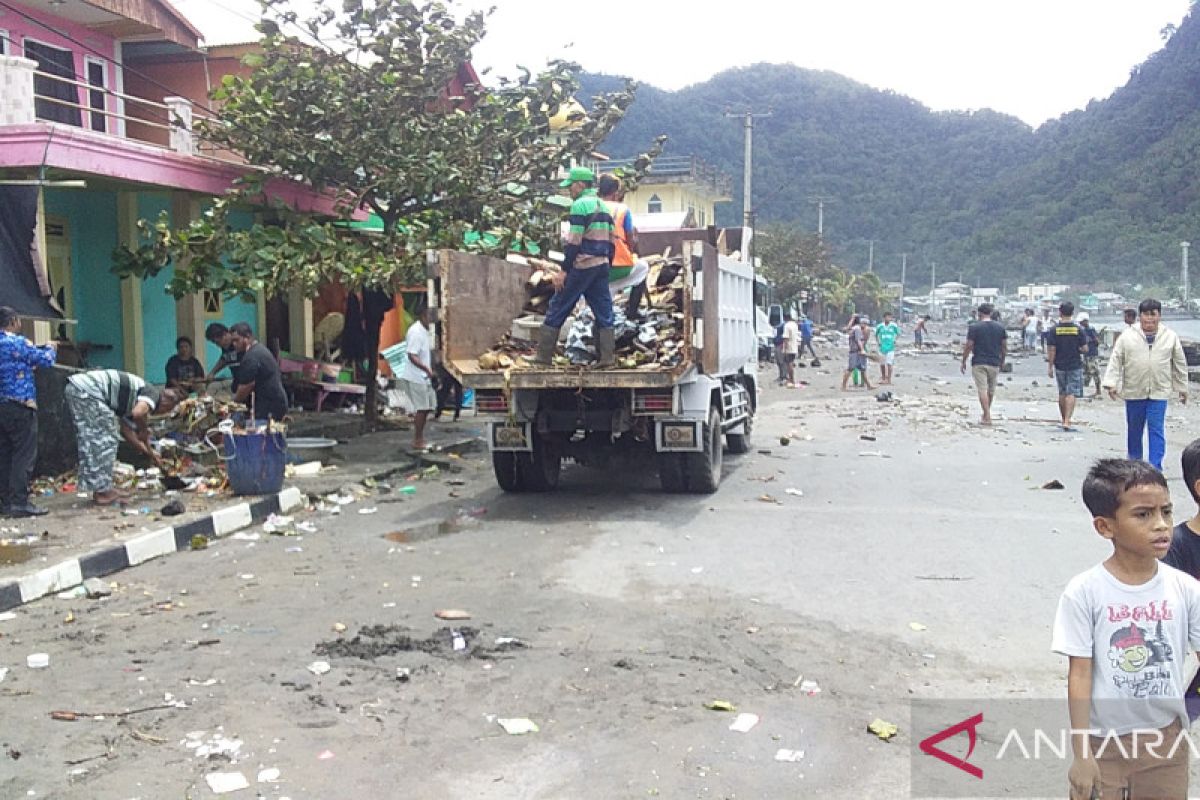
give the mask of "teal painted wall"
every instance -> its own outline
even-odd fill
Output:
[[[253,302],[248,302],[240,298],[227,298],[222,300],[222,311],[221,315],[206,316],[205,325],[218,322],[228,327],[238,322],[246,322],[253,328],[257,329],[257,305]],[[229,214],[230,226],[236,230],[246,230],[253,224],[253,216],[250,212],[234,211]],[[204,363],[210,370],[220,358],[220,350],[215,345],[206,342],[204,348]],[[230,377],[227,370],[219,377],[226,378]],[[232,264],[226,260],[227,265]]]
[[[79,324],[68,332],[73,340],[112,345],[109,351],[93,350],[87,358],[92,367],[123,368],[124,358],[123,333],[119,279],[111,272],[111,254],[117,244],[117,204],[115,192],[47,189],[45,193],[45,207],[47,215],[60,216],[68,222],[72,269],[72,300]]]
[[[164,290],[167,283],[173,276],[173,267],[168,267],[152,278],[144,280],[141,288],[142,300],[142,316],[145,362],[142,376],[154,383],[165,383],[165,362],[175,353],[175,342],[177,335],[176,300]],[[137,216],[152,223],[156,222],[163,211],[170,213],[171,197],[168,192],[138,192]]]

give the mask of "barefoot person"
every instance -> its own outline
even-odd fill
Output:
[[[424,437],[427,419],[438,407],[432,365],[431,344],[428,327],[431,317],[430,309],[423,307],[417,313],[416,318],[409,328],[405,338],[407,360],[400,376],[401,384],[411,403],[414,416],[414,433],[413,446],[415,450],[422,451],[428,449]]]
[[[866,352],[866,346],[868,337],[867,326],[860,318],[855,317],[848,329],[849,358],[847,367],[843,374],[841,386],[841,391],[846,391],[848,382],[855,369],[859,371],[864,386],[869,390],[874,388],[869,381]]]
[[[993,402],[999,372],[1003,367],[1007,354],[1007,333],[1003,325],[991,318],[993,307],[986,303],[978,307],[979,320],[969,326],[961,363],[961,373],[966,374],[968,356],[971,358],[972,374],[982,411],[980,424],[986,426],[992,425],[991,407]]]
[[[55,345],[36,346],[20,334],[21,321],[16,311],[9,306],[0,306],[0,516],[31,517],[44,515],[48,511],[29,502],[29,484],[37,458],[37,395],[34,377],[35,369],[52,367],[56,359]]]

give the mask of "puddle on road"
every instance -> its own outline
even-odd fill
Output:
[[[0,566],[6,566],[20,564],[28,562],[33,556],[33,552],[30,545],[22,544],[0,544]]]
[[[390,532],[382,536],[385,540],[396,543],[408,543],[427,540],[471,529],[479,524],[479,519],[469,514],[462,514],[444,520],[421,523],[411,527]]]

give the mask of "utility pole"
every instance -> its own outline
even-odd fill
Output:
[[[725,113],[726,118],[742,117],[744,132],[744,171],[743,194],[743,223],[745,228],[754,229],[754,210],[752,206],[752,164],[754,119],[772,116],[770,111],[756,114],[748,111],[743,114]],[[746,248],[745,256],[749,259],[751,256],[748,248]]]
[[[1184,241],[1181,244],[1182,253],[1181,274],[1181,279],[1184,311],[1190,312],[1189,260],[1188,261],[1190,242]]]
[[[902,264],[900,280],[900,317],[903,321],[904,303],[904,297],[906,277],[907,259],[907,253],[902,253]]]
[[[868,273],[873,273],[874,240],[869,240],[869,248]]]
[[[930,303],[930,311],[932,315],[936,308],[936,262],[931,262],[931,280]]]
[[[819,241],[823,241],[824,217],[824,206],[828,199],[822,196],[813,196],[808,198],[808,202],[817,207],[817,233]]]

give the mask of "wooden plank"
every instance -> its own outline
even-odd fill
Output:
[[[709,375],[715,375],[720,373],[720,335],[721,331],[719,297],[720,283],[719,260],[717,250],[710,245],[704,243],[702,272],[703,290],[703,339],[702,370]]]
[[[444,250],[440,255],[441,296],[439,317],[443,356],[446,363],[467,360],[473,361],[493,346],[512,326],[512,320],[520,315],[525,302],[525,283],[532,272],[532,268],[485,256]]]

